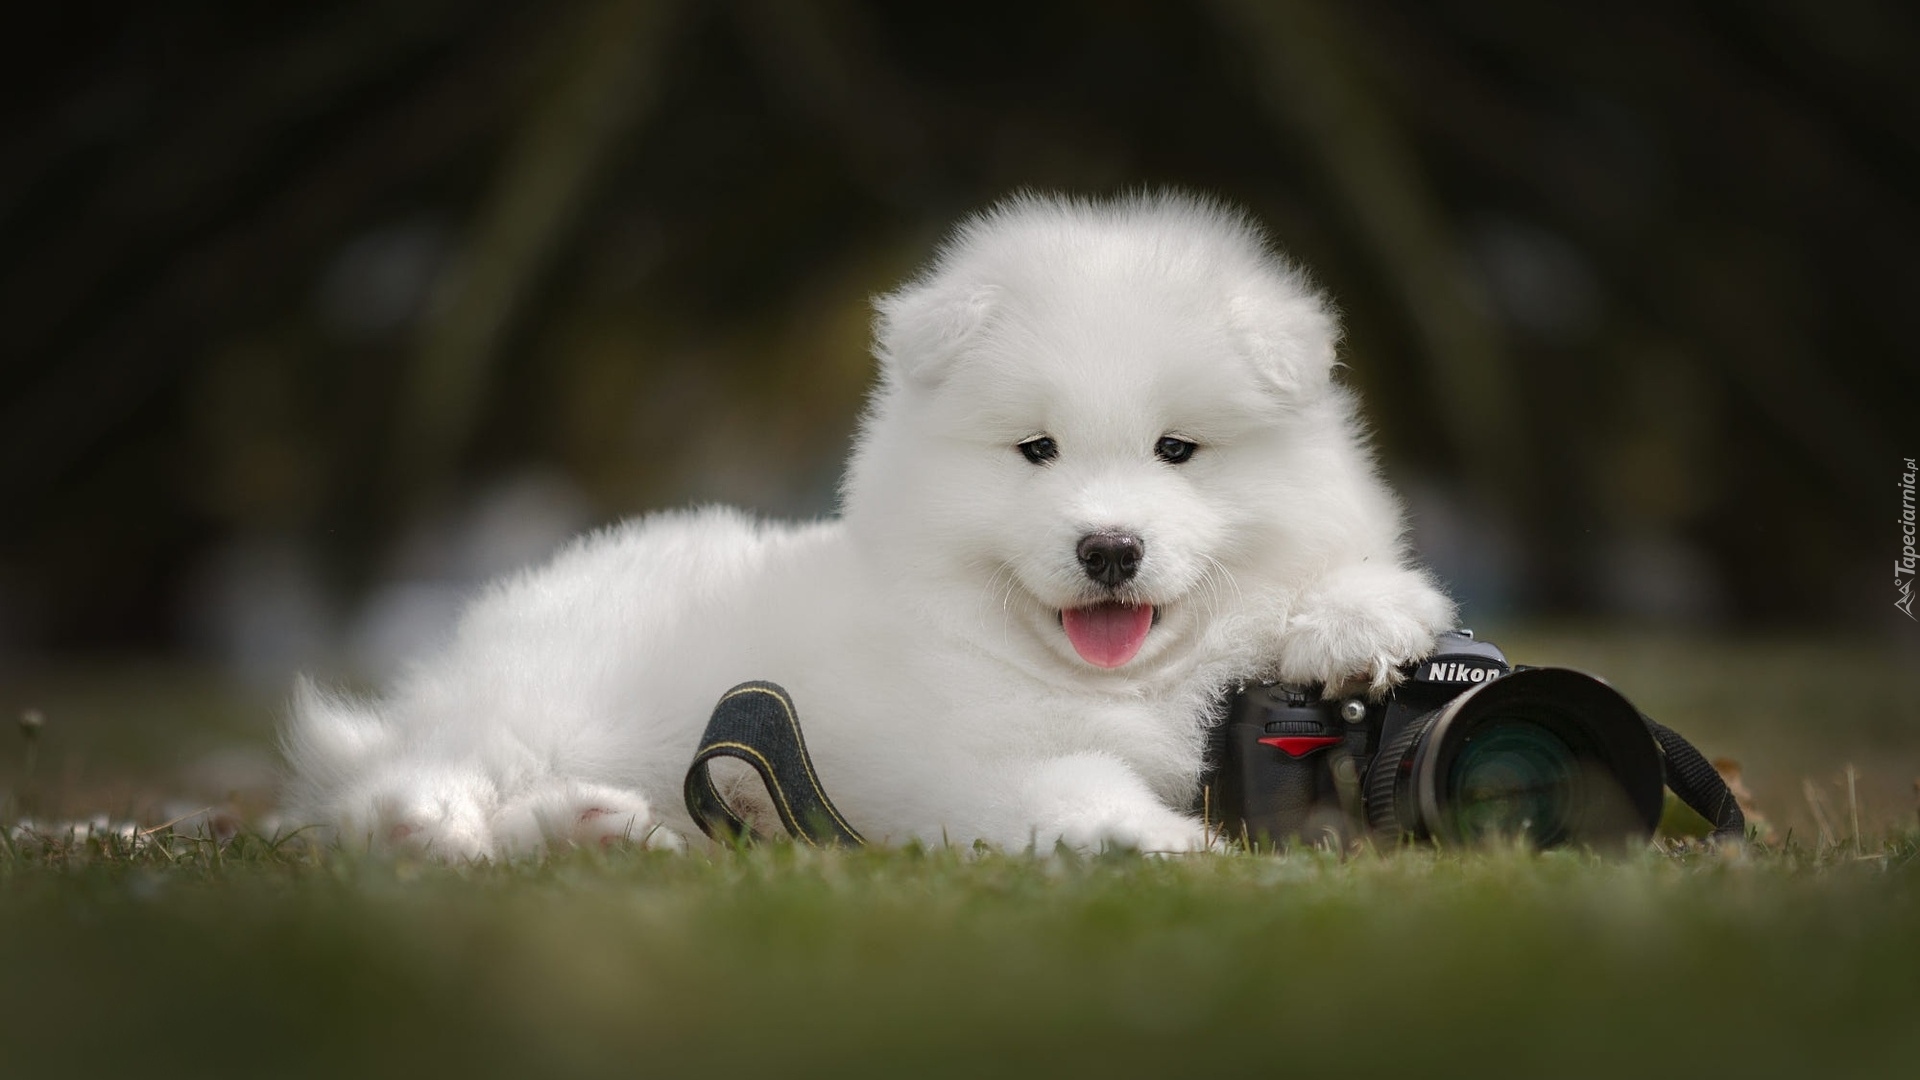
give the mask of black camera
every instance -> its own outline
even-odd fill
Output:
[[[1537,846],[1613,847],[1650,837],[1662,815],[1664,786],[1671,781],[1691,806],[1689,783],[1711,796],[1701,801],[1712,825],[1733,836],[1742,831],[1738,810],[1698,753],[1670,731],[1645,718],[1625,697],[1594,676],[1564,668],[1511,666],[1501,650],[1463,630],[1442,635],[1430,657],[1404,668],[1404,681],[1382,701],[1325,699],[1316,689],[1271,684],[1246,686],[1231,697],[1225,719],[1215,728],[1203,796],[1207,816],[1228,835],[1260,846],[1295,838],[1344,840],[1363,825],[1377,834],[1460,845],[1507,837]],[[1704,774],[1675,779],[1668,748],[1685,747],[1685,762]]]

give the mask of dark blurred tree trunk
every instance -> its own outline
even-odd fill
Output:
[[[501,161],[445,292],[435,305],[402,391],[400,419],[390,475],[400,507],[417,508],[446,489],[489,399],[501,350],[605,183],[609,170],[659,96],[661,55],[671,43],[674,4],[666,0],[603,0],[573,8],[548,45],[539,95],[519,111]]]

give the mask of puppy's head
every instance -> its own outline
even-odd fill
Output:
[[[848,521],[903,590],[922,599],[921,618],[936,619],[988,648],[1012,647],[1082,674],[1148,672],[1188,654],[1207,624],[1238,601],[1242,574],[1311,445],[1302,434],[1317,429],[1339,395],[1331,380],[1337,326],[1323,301],[1242,216],[1178,195],[1095,204],[1022,197],[965,223],[925,275],[877,301],[876,346],[884,373],[864,424],[844,494]]]

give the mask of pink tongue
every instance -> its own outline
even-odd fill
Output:
[[[1090,607],[1063,610],[1062,623],[1069,640],[1080,657],[1090,663],[1106,669],[1124,665],[1138,653],[1152,625],[1153,609],[1151,605],[1132,606],[1115,603],[1102,603]]]

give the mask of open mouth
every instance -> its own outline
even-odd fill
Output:
[[[1071,645],[1082,659],[1096,666],[1109,669],[1124,665],[1137,655],[1159,615],[1158,608],[1148,604],[1126,604],[1108,601],[1083,607],[1065,609],[1060,612],[1059,619]]]

